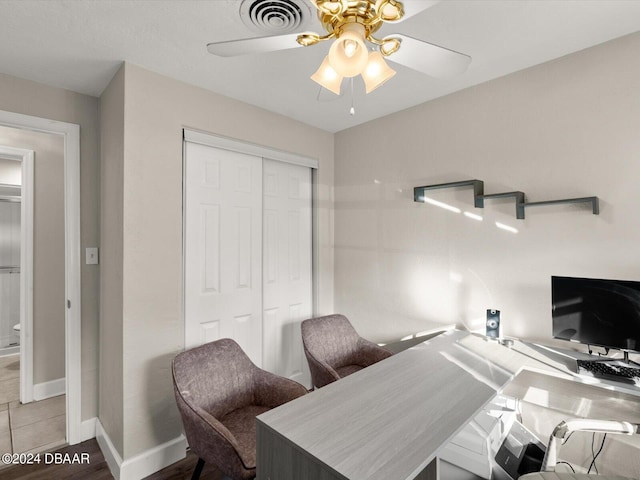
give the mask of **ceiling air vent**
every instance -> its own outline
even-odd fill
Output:
[[[244,0],[241,5],[240,10],[241,19],[245,25],[253,31],[267,35],[273,35],[294,32],[300,28],[303,23],[305,23],[310,16],[310,7],[302,0]]]

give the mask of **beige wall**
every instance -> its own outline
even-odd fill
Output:
[[[98,102],[95,98],[17,78],[0,74],[0,110],[18,113],[78,124],[80,125],[81,185],[81,245],[83,252],[85,247],[98,245],[99,231],[99,159]],[[97,377],[98,355],[97,343],[98,327],[98,280],[99,266],[83,265],[81,270],[82,280],[82,420],[97,416]]]
[[[4,159],[0,158],[0,184],[13,185],[21,185],[22,181],[21,162],[13,160]],[[3,141],[3,137],[0,135],[0,145],[5,145]]]
[[[65,315],[64,302],[65,298],[64,192],[64,141],[62,136],[0,126],[0,145],[34,150],[34,267],[33,290],[33,376],[35,384],[41,383],[65,377]],[[20,168],[21,162],[12,162]]]
[[[101,241],[100,324],[99,420],[121,455],[123,451],[123,313],[122,309],[123,289],[122,281],[123,257],[123,178],[124,144],[124,65],[114,77],[100,98],[101,160]]]
[[[124,373],[123,458],[126,459],[178,436],[182,429],[172,392],[170,365],[172,358],[183,349],[184,336],[182,304],[182,128],[192,128],[317,158],[319,162],[320,222],[319,310],[324,313],[333,311],[331,199],[333,179],[333,135],[289,119],[127,64],[125,68],[123,234],[123,369]]]
[[[640,176],[640,134],[640,97],[638,93],[640,34],[635,34],[468,89],[376,121],[336,134],[335,309],[348,315],[363,334],[379,341],[415,332],[434,322],[450,322],[482,330],[486,308],[502,309],[504,334],[535,339],[551,338],[550,275],[563,275],[640,280],[640,226],[637,220],[637,180]],[[564,206],[527,208],[525,220],[515,220],[514,201],[488,201],[485,210],[474,209],[471,189],[433,191],[430,197],[485,217],[482,223],[431,205],[413,203],[413,186],[477,178],[485,180],[485,193],[523,190],[531,201],[598,195],[601,200],[601,214],[594,217],[586,207]],[[496,221],[519,228],[518,235],[496,229]]]

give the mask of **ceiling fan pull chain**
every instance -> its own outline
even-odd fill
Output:
[[[354,98],[354,81],[353,77],[350,78],[351,94],[351,100],[350,115],[353,116],[355,115]]]

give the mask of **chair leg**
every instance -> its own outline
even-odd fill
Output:
[[[192,475],[191,480],[198,480],[200,476],[204,466],[205,462],[202,458],[199,458],[196,466]]]

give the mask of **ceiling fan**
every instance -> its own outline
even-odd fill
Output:
[[[296,33],[238,40],[209,43],[206,48],[214,55],[226,57],[288,49],[301,46],[308,47],[327,40],[334,40],[329,53],[311,79],[339,96],[342,79],[362,75],[367,93],[373,91],[395,75],[395,71],[387,65],[385,59],[437,78],[445,78],[460,74],[466,70],[471,61],[470,56],[401,34],[392,34],[379,38],[374,36],[384,24],[400,22],[426,9],[440,0],[310,0],[317,10],[319,20],[324,30],[324,35],[308,32],[300,34]],[[269,3],[277,4],[278,0]]]

